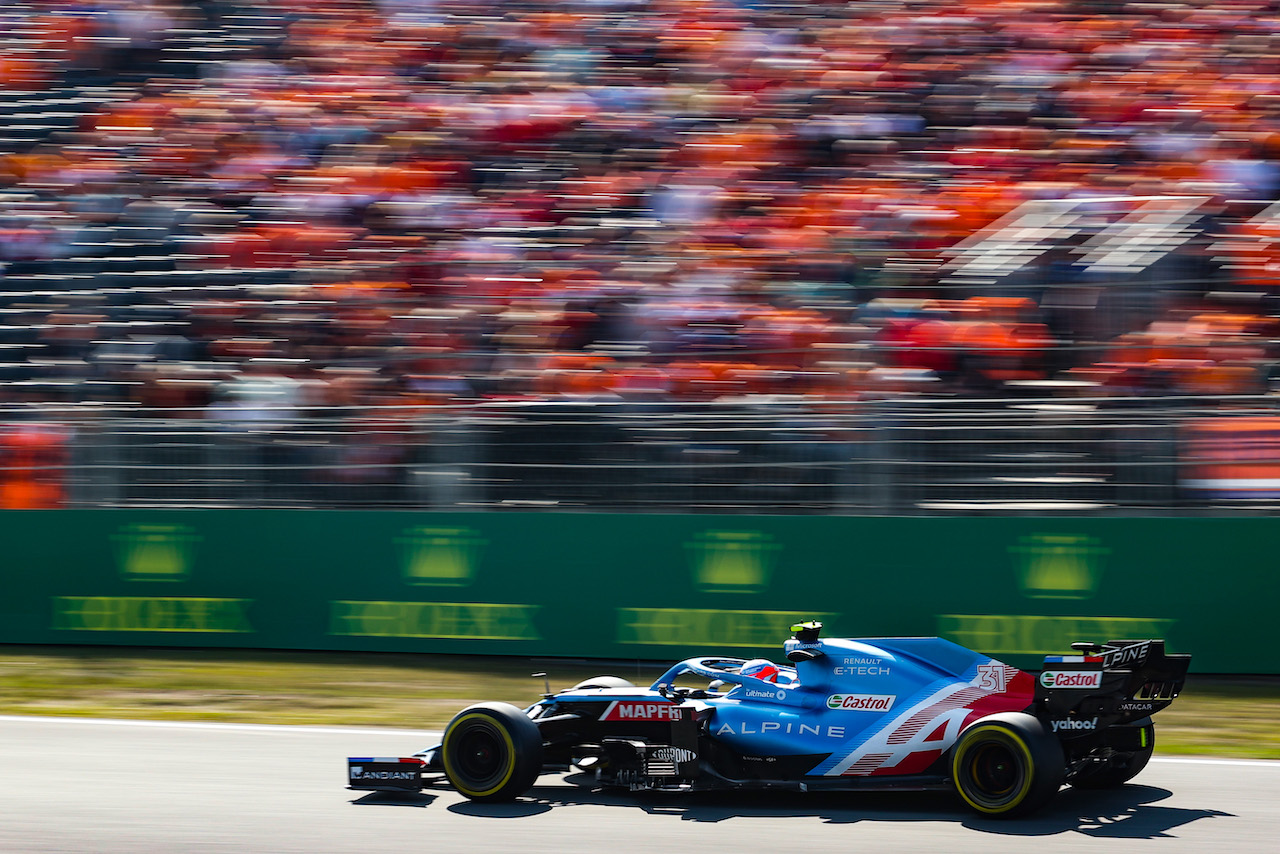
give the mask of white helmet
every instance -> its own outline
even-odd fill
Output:
[[[766,659],[753,659],[746,662],[740,667],[739,674],[745,676],[749,676],[769,682],[777,682],[781,673],[779,666]]]

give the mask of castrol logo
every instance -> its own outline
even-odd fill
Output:
[[[833,709],[861,711],[888,711],[896,700],[896,695],[850,694],[836,694],[828,697],[827,702],[828,708]]]
[[[1039,678],[1040,684],[1047,688],[1062,688],[1091,689],[1100,687],[1102,679],[1102,670],[1092,671],[1044,671]]]

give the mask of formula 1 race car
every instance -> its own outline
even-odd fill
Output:
[[[1045,657],[1043,672],[1030,674],[940,638],[822,639],[818,622],[797,625],[784,647],[789,664],[721,657],[691,658],[673,666],[646,689],[612,676],[597,677],[543,698],[525,710],[503,703],[481,703],[462,710],[446,727],[441,743],[408,758],[349,758],[348,787],[358,790],[417,791],[444,780],[472,801],[509,801],[527,792],[541,773],[590,770],[597,784],[634,790],[783,789],[794,790],[953,789],[970,808],[991,816],[1023,815],[1045,804],[1064,783],[1083,788],[1117,787],[1143,770],[1155,747],[1152,714],[1170,704],[1184,684],[1191,656],[1166,654],[1162,640],[1127,640],[1072,644],[1077,654]]]

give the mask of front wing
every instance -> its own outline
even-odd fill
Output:
[[[438,773],[430,768],[427,761],[419,757],[350,757],[348,761],[348,789],[370,791],[417,792],[433,784],[438,778]]]

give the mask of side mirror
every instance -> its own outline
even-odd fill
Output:
[[[802,648],[798,648],[792,650],[786,654],[788,660],[794,662],[811,661],[823,656],[825,654],[818,650]]]

